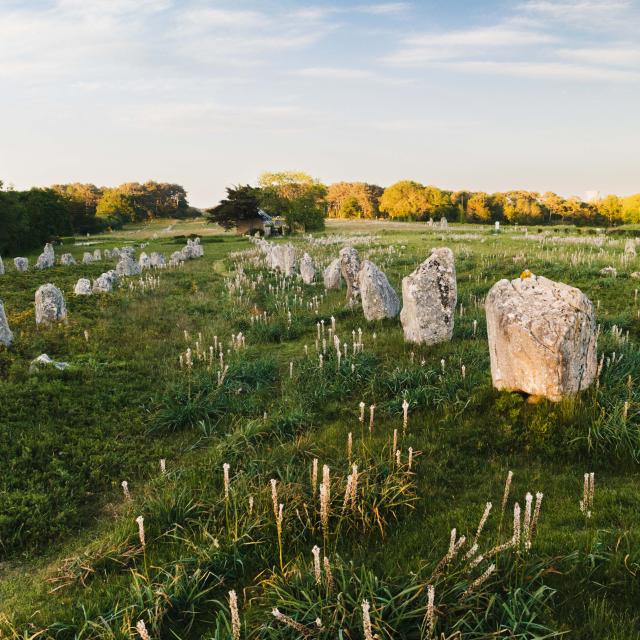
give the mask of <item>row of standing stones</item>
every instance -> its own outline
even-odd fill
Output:
[[[194,240],[188,240],[187,245],[179,251],[173,252],[168,263],[162,253],[154,252],[149,256],[143,251],[136,262],[134,247],[116,248],[102,252],[98,249],[92,253],[84,252],[83,265],[103,260],[118,259],[116,268],[103,273],[92,282],[87,278],[80,278],[74,288],[75,295],[90,295],[94,293],[110,293],[122,277],[139,275],[146,268],[163,268],[167,266],[178,266],[186,261],[201,257],[205,253],[198,237]],[[63,321],[68,316],[63,292],[51,282],[40,286],[35,293],[35,320],[37,325]],[[9,347],[12,343],[14,337],[9,325],[2,300],[0,300],[0,344]],[[37,261],[36,268],[45,269],[55,265],[55,254],[52,244],[47,244]],[[17,271],[24,271],[28,269],[28,260],[24,258],[15,258]],[[62,254],[59,264],[68,266],[76,263],[71,254]],[[4,275],[5,271],[0,257],[0,275]]]
[[[597,377],[597,330],[594,307],[589,298],[577,288],[526,272],[512,281],[501,279],[489,290],[485,303],[488,341],[493,385],[500,390],[518,391],[556,401],[588,388]],[[452,340],[457,299],[456,269],[453,252],[448,248],[433,249],[430,256],[402,281],[402,310],[399,298],[383,272],[370,260],[361,261],[357,249],[345,246],[323,272],[323,283],[327,290],[341,289],[343,279],[347,289],[346,301],[349,308],[361,304],[365,320],[372,321],[396,317],[399,312],[406,342],[424,345],[432,345]],[[257,238],[256,243],[264,253],[268,267],[290,276],[296,274],[296,252],[292,244],[276,245]],[[314,282],[316,270],[313,259],[305,252],[299,264],[299,274],[306,284]]]

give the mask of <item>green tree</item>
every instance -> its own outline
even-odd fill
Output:
[[[137,217],[136,207],[132,196],[124,192],[119,188],[114,188],[110,189],[105,189],[98,203],[96,211],[97,216],[107,218],[111,218],[123,222],[135,221]]]
[[[596,205],[598,212],[606,221],[609,226],[622,222],[623,218],[623,202],[617,195],[607,195],[606,197],[598,201]]]
[[[329,216],[341,218],[375,218],[380,215],[379,200],[384,190],[380,187],[362,182],[338,182],[329,186],[326,199]]]
[[[208,222],[218,224],[227,230],[237,227],[240,221],[255,219],[258,215],[259,208],[258,195],[258,190],[248,185],[227,188],[227,197],[216,206],[205,211],[205,215]]]
[[[467,212],[466,217],[469,222],[474,222],[487,223],[492,221],[491,199],[489,195],[482,192],[472,194],[467,203]]]
[[[640,222],[640,193],[625,197],[622,199],[622,214],[623,220],[627,223],[636,223]]]
[[[430,206],[428,195],[423,185],[415,181],[404,180],[395,183],[385,189],[380,200],[380,211],[387,214],[391,218],[421,219],[429,210]]]

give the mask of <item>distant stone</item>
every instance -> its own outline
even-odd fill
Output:
[[[37,372],[40,366],[52,366],[59,370],[64,370],[69,366],[67,362],[54,361],[46,354],[42,354],[34,359],[31,363],[29,368],[29,372],[32,373]]]
[[[5,270],[3,262],[1,256],[0,257],[0,275],[4,275],[5,274]]]
[[[394,317],[398,314],[400,307],[399,299],[396,293],[389,283],[386,276],[372,261],[364,260],[359,275],[359,286],[363,312],[367,321],[371,321]]]
[[[431,345],[450,340],[453,334],[455,310],[457,299],[457,287],[454,257],[452,251],[447,248],[433,249],[430,256],[412,273],[402,280],[402,288],[403,306],[400,317],[404,332],[405,340],[413,343]]]
[[[109,260],[113,257],[113,253],[111,250],[107,249],[105,249],[103,253],[104,258],[105,260]]]
[[[616,277],[617,275],[617,269],[614,267],[610,266],[602,268],[599,273],[604,276],[612,277]]]
[[[92,264],[94,261],[94,257],[92,253],[90,252],[84,252],[83,255],[82,263],[85,264]]]
[[[138,261],[138,263],[141,269],[146,269],[150,268],[151,264],[149,256],[143,251],[140,255]]]
[[[327,290],[337,290],[341,288],[342,279],[341,272],[341,262],[339,258],[336,258],[330,263],[324,271],[323,276],[324,285]]]
[[[101,261],[102,259],[101,250],[99,249],[95,249],[93,253],[93,260],[96,261]]]
[[[153,267],[161,267],[165,266],[166,262],[164,253],[159,252],[152,252],[150,256],[150,265]]]
[[[129,252],[122,252],[120,259],[116,267],[116,273],[120,276],[132,276],[141,274],[141,269],[139,265],[132,257]]]
[[[80,278],[75,285],[74,290],[75,295],[91,295],[92,291],[91,282],[88,278]]]
[[[29,264],[28,258],[24,257],[15,257],[14,260],[14,265],[17,271],[21,272],[25,272],[28,270]]]
[[[188,239],[187,244],[182,250],[183,259],[188,260],[195,259],[203,256],[204,253],[202,245],[200,243],[200,238],[195,238],[194,240]]]
[[[112,291],[114,287],[118,282],[119,277],[115,270],[110,270],[100,275],[96,280],[94,280],[92,289],[94,293],[107,293]]]
[[[296,256],[295,249],[292,244],[287,244],[282,247],[284,258],[284,271],[285,275],[290,276],[295,274],[296,270]]]
[[[352,247],[344,247],[339,251],[341,274],[345,281],[347,286],[347,294],[346,299],[348,306],[352,306],[358,303],[360,296],[358,278],[361,265],[359,255],[356,249]]]
[[[61,255],[60,260],[60,264],[64,266],[68,266],[75,265],[76,263],[75,259],[72,254],[68,253],[65,253]]]
[[[636,271],[631,273],[630,276],[635,279],[640,279],[640,272]]]
[[[47,243],[44,248],[43,253],[39,255],[36,264],[36,269],[41,269],[50,268],[54,266],[55,262],[55,255],[53,247],[50,243]]]
[[[128,255],[133,259],[135,255],[135,248],[132,246],[125,246],[127,247],[120,248],[119,251],[119,256],[121,257],[124,255]]]
[[[0,299],[0,343],[7,347],[11,345],[13,341],[13,334],[9,327],[8,321],[6,316],[3,302]]]
[[[37,324],[60,321],[66,318],[67,314],[64,298],[60,289],[52,284],[48,283],[39,287],[35,295],[35,318]]]
[[[302,279],[305,284],[311,284],[314,280],[316,271],[315,264],[312,257],[307,253],[305,252],[300,262],[299,268]]]
[[[624,253],[629,257],[636,257],[637,253],[636,252],[636,243],[634,239],[627,239],[625,243]]]
[[[439,227],[442,229],[447,229],[449,225],[448,226],[448,221],[444,216],[440,219],[439,223]]]
[[[522,392],[556,401],[585,389],[593,383],[597,373],[596,332],[594,305],[579,289],[538,276],[530,275],[510,281],[505,279],[496,283],[488,293],[485,304],[492,378],[495,388]]]

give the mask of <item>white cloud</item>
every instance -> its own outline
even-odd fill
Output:
[[[606,47],[584,48],[575,48],[559,49],[558,54],[564,58],[588,64],[628,67],[636,67],[640,65],[640,48],[628,46],[630,47]]]
[[[342,79],[348,80],[355,79],[371,78],[373,74],[370,70],[338,67],[308,67],[293,71],[294,75],[312,78],[319,78]]]

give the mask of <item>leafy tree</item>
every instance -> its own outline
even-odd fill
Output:
[[[479,192],[481,193],[475,193],[467,200],[467,212],[466,217],[468,221],[485,223],[490,222],[492,218],[491,201],[490,197],[485,193]]]
[[[380,200],[380,211],[392,218],[421,219],[429,210],[430,205],[427,193],[424,187],[419,183],[414,181],[404,180],[395,183],[385,189]]]
[[[622,221],[623,217],[623,202],[617,195],[608,195],[603,199],[599,200],[596,204],[598,212],[607,222],[609,226],[613,225]]]
[[[97,206],[96,214],[100,217],[111,218],[118,220],[127,222],[136,220],[136,210],[134,201],[131,195],[124,192],[119,188],[114,188],[105,190]]]
[[[327,194],[327,201],[328,213],[330,217],[347,218],[374,218],[380,216],[379,200],[384,190],[380,187],[362,182],[338,182],[329,186]]]
[[[504,194],[503,215],[507,221],[515,223],[534,224],[544,222],[545,216],[545,210],[539,199],[539,194],[534,192],[520,191],[512,191]]]
[[[51,187],[57,193],[66,201],[74,232],[83,233],[95,231],[99,230],[100,226],[99,222],[96,218],[96,212],[98,203],[102,194],[101,190],[92,184],[71,183],[73,184],[58,184]]]
[[[622,216],[624,221],[628,223],[636,223],[640,222],[640,193],[623,198],[622,203]]]
[[[227,193],[227,197],[216,206],[205,211],[205,216],[209,222],[218,224],[227,230],[237,227],[238,222],[245,220],[251,220],[256,218],[259,210],[258,191],[249,185],[230,187],[226,189]]]

